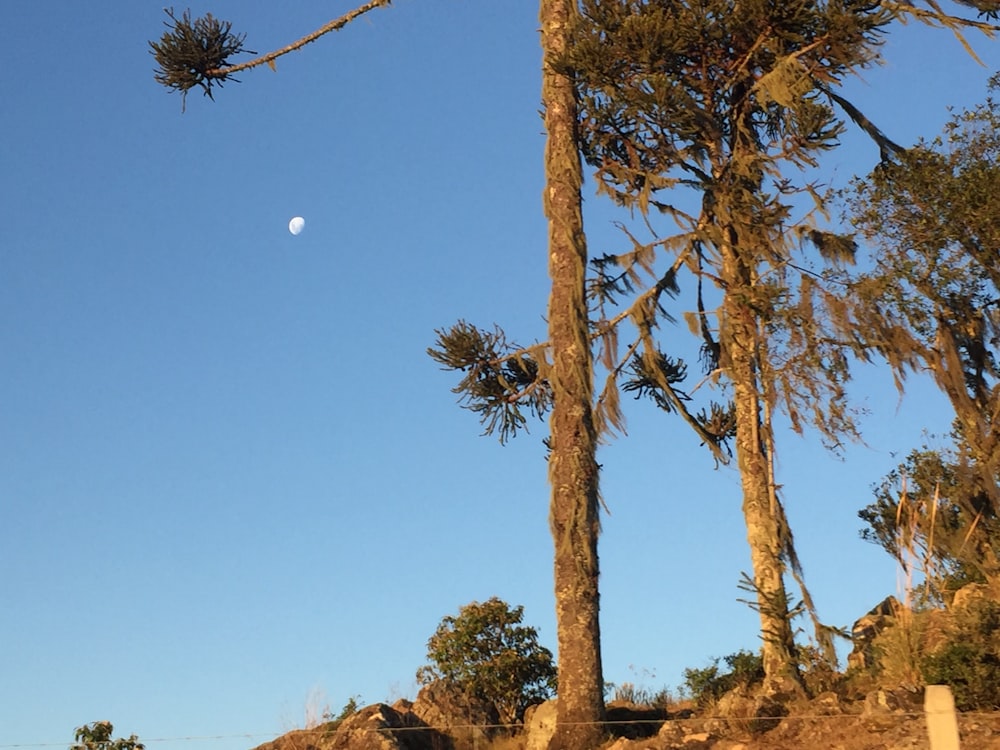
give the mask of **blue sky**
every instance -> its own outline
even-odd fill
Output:
[[[524,608],[545,644],[555,646],[543,425],[503,448],[455,403],[454,380],[425,355],[436,330],[462,318],[484,326],[499,321],[522,343],[543,336],[547,289],[536,2],[525,0],[400,0],[266,69],[249,72],[208,100],[193,92],[186,107],[154,83],[146,42],[163,31],[161,2],[9,2],[0,34],[3,146],[0,177],[0,550],[0,746],[71,743],[74,726],[105,718],[157,748],[248,749],[302,723],[308,701],[338,709],[353,694],[366,703],[415,695],[414,671],[424,662],[426,641],[443,615],[495,594]],[[605,679],[657,687],[680,683],[682,669],[757,643],[756,616],[737,601],[740,570],[749,570],[736,471],[718,469],[680,424],[627,400],[629,434],[602,449],[603,491],[609,509],[601,542]],[[869,488],[929,431],[942,432],[950,420],[939,395],[917,380],[901,404],[887,375],[860,370],[854,396],[873,413],[863,424],[867,446],[851,447],[842,460],[825,453],[815,439],[780,435],[779,477],[810,585],[824,621],[845,626],[897,587],[896,569],[883,552],[858,540],[856,511],[870,500]],[[937,134],[954,106],[979,102],[1000,59],[996,43],[973,39],[986,67],[972,61],[950,34],[912,25],[896,29],[885,51],[887,64],[847,86],[855,101],[899,143]],[[353,7],[350,2],[302,0],[291,11],[260,0],[215,0],[191,9],[231,20],[259,53],[279,47]],[[586,217],[594,254],[622,246],[611,221],[623,218],[594,197],[590,187]],[[878,152],[852,135],[826,166],[831,181],[871,168]],[[295,214],[308,222],[297,238],[286,227]]]

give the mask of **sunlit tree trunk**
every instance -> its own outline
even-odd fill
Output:
[[[752,275],[734,248],[730,246],[723,249],[723,275],[726,285],[720,334],[721,363],[732,384],[736,423],[736,451],[743,492],[743,509],[753,573],[752,579],[761,626],[762,654],[767,690],[784,693],[797,690],[801,683],[796,660],[794,639],[785,584],[783,555],[786,543],[782,521],[784,517],[774,485],[768,435],[771,425],[765,417],[762,401],[757,314],[754,308]]]
[[[593,371],[585,293],[587,254],[581,207],[582,169],[578,150],[576,98],[572,79],[552,66],[567,46],[568,25],[576,12],[575,0],[540,0],[540,14],[543,55],[542,94],[546,132],[544,205],[549,227],[549,269],[552,283],[548,310],[549,338],[553,360],[550,376],[554,394],[549,465],[551,489],[550,521],[555,551],[554,570],[558,650],[558,695],[557,726],[549,750],[589,750],[602,744],[604,719],[603,684],[600,644],[597,540],[599,532],[598,466],[596,460],[596,436],[592,413]]]

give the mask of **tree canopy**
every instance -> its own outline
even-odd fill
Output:
[[[487,701],[496,707],[503,723],[521,721],[526,707],[550,698],[556,689],[556,670],[551,652],[539,644],[537,629],[522,624],[523,606],[510,606],[496,596],[484,602],[473,602],[460,607],[458,616],[445,616],[427,644],[427,657],[431,663],[417,671],[418,681],[425,684],[440,679],[457,687],[470,697]]]

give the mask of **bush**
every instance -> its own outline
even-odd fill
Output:
[[[112,722],[107,721],[99,721],[75,729],[75,742],[69,750],[144,750],[144,745],[138,741],[136,735],[131,735],[128,739],[120,738],[116,740],[112,740],[113,728]]]
[[[655,690],[637,685],[631,682],[624,682],[619,685],[612,683],[606,683],[606,696],[610,694],[610,702],[655,708],[665,708],[673,705],[677,700],[669,688],[665,687]]]
[[[933,650],[923,658],[921,665],[922,675],[927,684],[945,684],[952,688],[958,710],[995,710],[1000,708],[1000,602],[982,599],[952,613],[944,644]]]
[[[525,708],[552,697],[556,686],[556,670],[551,652],[538,644],[536,628],[522,626],[523,606],[513,607],[495,597],[483,603],[473,602],[460,608],[458,616],[446,616],[428,642],[427,658],[432,662],[417,671],[417,680],[424,685],[439,679],[453,684],[470,697],[492,703],[505,724],[522,720]]]
[[[686,690],[699,706],[704,707],[711,704],[736,687],[746,687],[761,682],[764,677],[763,663],[760,655],[742,650],[722,658],[729,669],[725,672],[720,672],[718,658],[713,659],[711,666],[700,669],[688,668],[684,670],[684,683]]]

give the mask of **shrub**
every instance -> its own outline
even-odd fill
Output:
[[[144,750],[144,745],[138,741],[136,735],[131,735],[128,739],[120,738],[116,740],[112,740],[113,728],[112,722],[107,721],[99,721],[75,729],[75,742],[69,750]]]
[[[762,681],[764,677],[763,663],[760,655],[742,650],[722,658],[729,670],[725,672],[720,672],[718,658],[713,659],[711,666],[700,669],[688,668],[684,670],[684,683],[686,690],[699,706],[704,707],[711,704],[736,687],[747,687]]]
[[[994,710],[1000,707],[1000,602],[982,598],[951,614],[945,642],[921,660],[922,675],[927,684],[945,684],[952,688],[958,710]]]
[[[460,608],[458,616],[446,616],[428,642],[427,656],[431,663],[417,670],[417,678],[423,685],[440,679],[455,685],[471,698],[487,701],[495,706],[503,722],[510,723],[521,720],[527,706],[549,699],[556,688],[556,670],[551,652],[538,644],[536,628],[521,625],[524,607],[512,607],[495,596],[484,603],[473,602]]]

